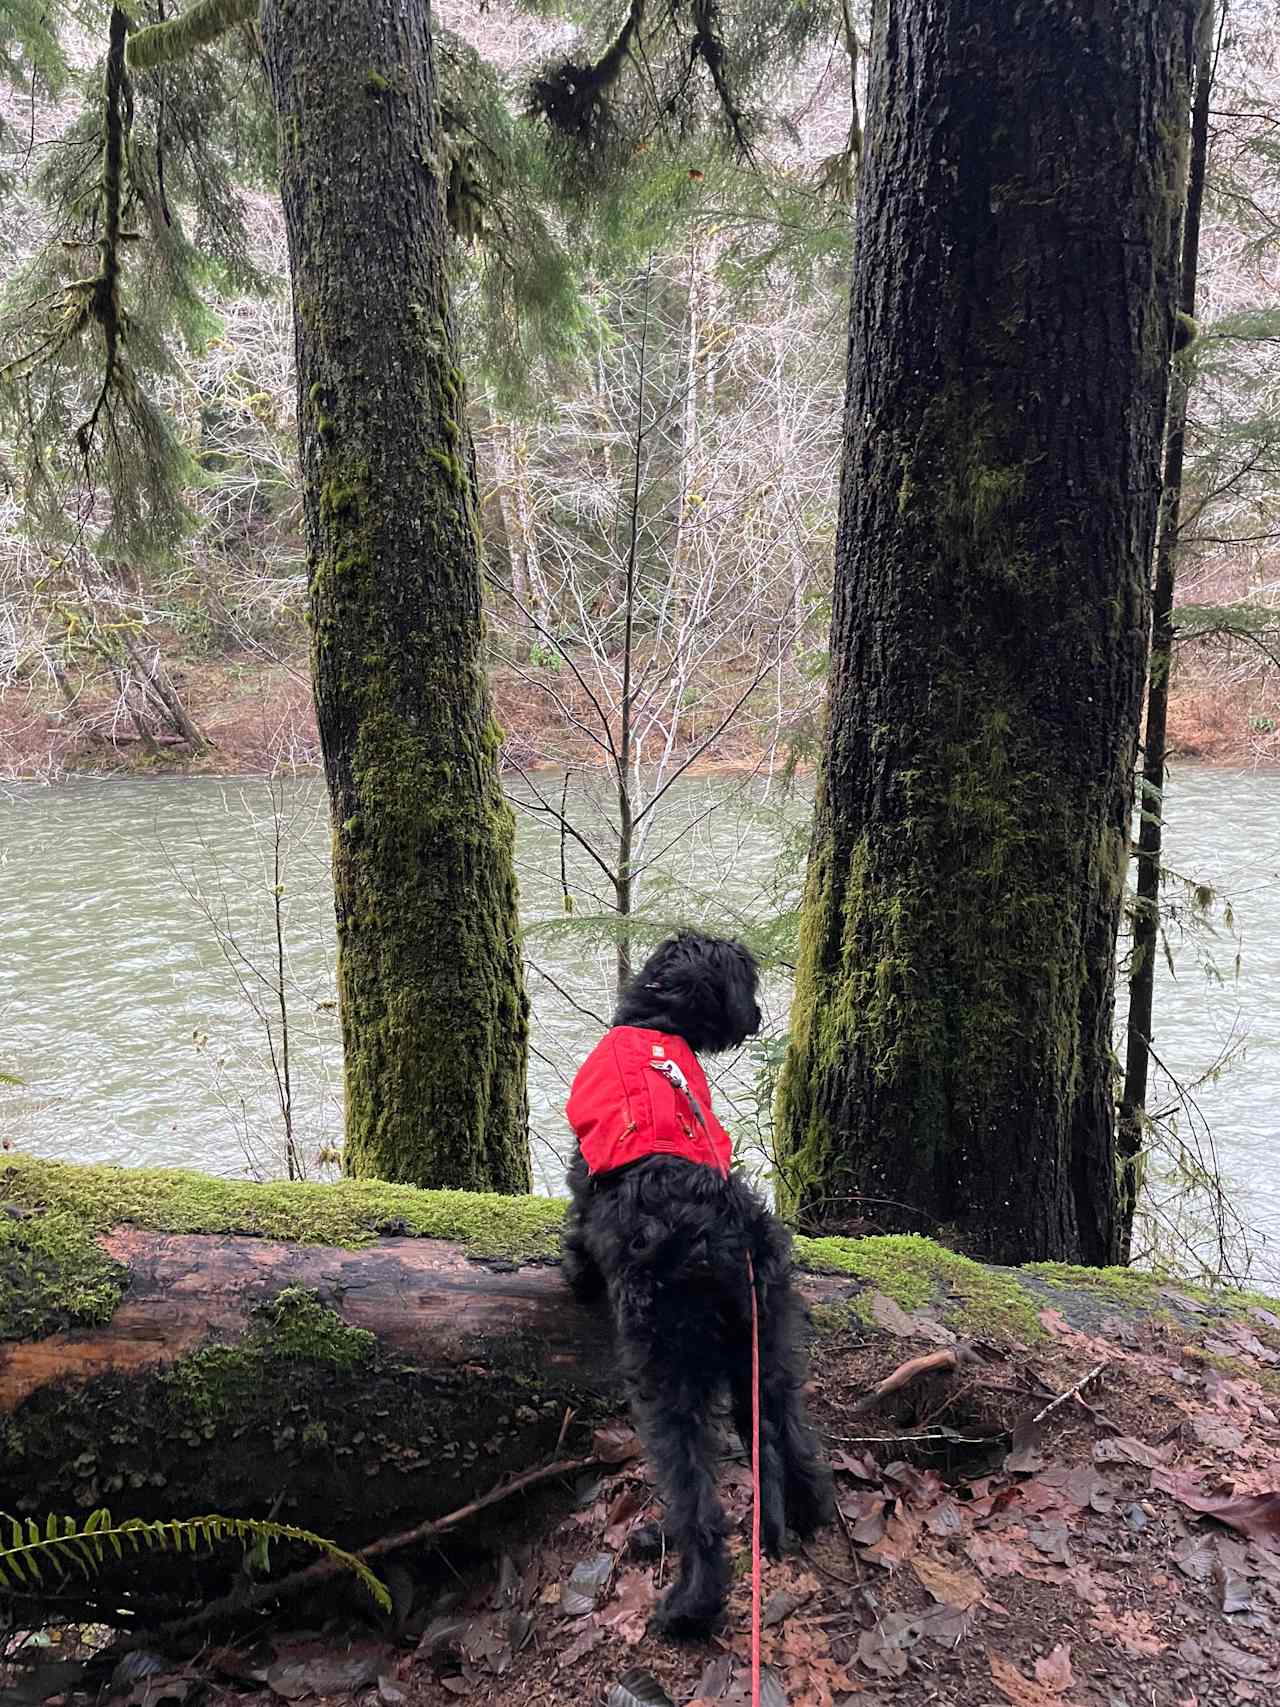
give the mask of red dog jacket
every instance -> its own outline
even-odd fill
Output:
[[[707,1080],[692,1050],[680,1037],[654,1030],[623,1026],[609,1029],[576,1074],[565,1110],[591,1174],[600,1174],[655,1154],[669,1154],[716,1168],[723,1177],[729,1174],[732,1140],[713,1115]]]

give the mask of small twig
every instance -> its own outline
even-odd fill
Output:
[[[844,1444],[869,1445],[896,1445],[933,1441],[944,1441],[951,1444],[989,1445],[992,1440],[1003,1438],[1009,1433],[1006,1429],[993,1436],[967,1437],[945,1430],[932,1430],[925,1432],[880,1436],[851,1437],[822,1431],[822,1438]]]
[[[256,1606],[295,1595],[304,1589],[341,1575],[347,1568],[326,1557],[275,1582],[256,1584],[247,1594],[242,1590],[211,1602],[196,1613],[171,1622],[150,1633],[140,1634],[130,1646],[135,1648],[148,1641],[160,1641],[214,1624],[223,1616],[237,1616]],[[559,1460],[525,1473],[501,1485],[452,1512],[369,1544],[354,1555],[362,1561],[378,1558],[436,1536],[518,1492],[559,1476],[576,1474],[595,1465],[598,1461],[593,1455],[582,1458]]]
[[[1068,1400],[1079,1395],[1084,1389],[1108,1367],[1109,1360],[1104,1359],[1067,1390],[1054,1398],[1039,1411],[1032,1419],[1032,1424],[1038,1424]]]

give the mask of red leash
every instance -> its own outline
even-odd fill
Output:
[[[751,1300],[752,1342],[752,1455],[753,1477],[752,1554],[751,1706],[760,1707],[761,1693],[761,1594],[762,1572],[761,1538],[760,1399],[760,1372],[758,1306],[753,1266],[749,1252],[746,1258]]]

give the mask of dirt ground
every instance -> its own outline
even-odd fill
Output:
[[[1280,1316],[1259,1304],[1231,1319],[1173,1293],[1169,1316],[1084,1312],[1075,1328],[1050,1304],[1040,1314],[1049,1337],[1033,1346],[939,1345],[925,1317],[887,1318],[899,1337],[850,1324],[823,1346],[810,1402],[836,1471],[840,1521],[795,1554],[764,1569],[764,1702],[770,1707],[1203,1707],[1280,1701]],[[750,1470],[730,1435],[723,1475],[737,1569],[726,1628],[714,1640],[677,1646],[648,1633],[648,1616],[671,1567],[631,1557],[632,1535],[657,1509],[637,1441],[623,1423],[594,1436],[601,1463],[573,1484],[500,1504],[500,1526],[479,1534],[464,1527],[435,1550],[382,1569],[396,1609],[391,1618],[357,1610],[356,1593],[281,1607],[269,1618],[131,1654],[116,1670],[115,1697],[137,1707],[266,1707],[311,1698],[341,1707],[489,1707],[687,1707],[748,1702]],[[93,1672],[80,1673],[70,1630],[42,1655],[54,1670],[10,1673],[6,1701],[80,1707],[104,1698]],[[939,1351],[952,1368],[924,1372],[872,1405],[864,1398],[897,1367]]]
[[[73,714],[49,693],[17,684],[0,692],[0,777],[41,778],[68,772],[248,776],[276,772],[319,773],[320,751],[305,655],[280,664],[249,657],[174,666],[173,681],[211,749],[194,758],[185,747],[167,740],[148,753],[102,683],[87,682]],[[1280,763],[1280,699],[1271,679],[1224,680],[1193,660],[1175,676],[1169,715],[1169,737],[1174,755],[1190,762],[1235,765]],[[598,750],[555,710],[553,702],[512,671],[499,671],[493,675],[494,704],[505,735],[503,756],[509,768],[554,768],[598,762]],[[771,717],[758,729],[745,717],[736,721],[699,768],[737,772],[753,768],[776,731]],[[586,703],[573,704],[577,690],[571,676],[555,679],[556,698],[590,722]],[[696,745],[721,707],[717,700],[683,732],[688,746]],[[817,698],[784,714],[782,734],[813,718]],[[725,704],[732,703],[742,683],[729,667],[722,685]]]

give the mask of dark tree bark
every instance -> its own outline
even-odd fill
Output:
[[[1106,1264],[1120,1253],[1112,1079],[1113,957],[1128,851],[1127,815],[1146,647],[1147,577],[1155,521],[1183,197],[1193,18],[1184,0],[1003,8],[982,0],[900,0],[879,8],[872,45],[866,161],[860,178],[844,468],[833,615],[830,725],[820,777],[791,1047],[780,1095],[784,1195],[794,1211],[819,1222],[855,1199],[884,1228],[946,1227],[965,1248],[1004,1261],[1057,1257]]]
[[[521,1192],[530,1187],[525,1074],[527,1016],[518,933],[512,821],[498,782],[498,740],[485,675],[474,473],[446,279],[444,184],[427,0],[265,0],[262,43],[279,116],[282,190],[292,266],[313,663],[318,719],[331,804],[347,1110],[347,1172],[427,1185]]]
[[[1158,936],[1169,692],[1174,645],[1174,603],[1191,367],[1186,361],[1176,364],[1171,387],[1163,488],[1156,551],[1143,765],[1138,787],[1140,808],[1124,1083],[1118,1127],[1122,1213],[1123,1260],[1128,1260],[1147,1125],[1147,1104]],[[1208,156],[1210,99],[1214,57],[1212,0],[1205,0],[1197,60],[1178,305],[1188,327],[1194,326],[1201,219]]]

